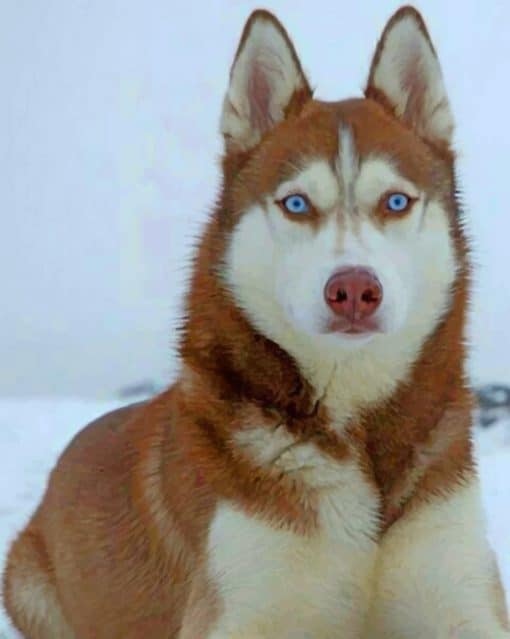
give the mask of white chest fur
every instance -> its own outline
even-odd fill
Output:
[[[372,571],[376,550],[375,537],[377,529],[377,498],[358,467],[352,460],[341,463],[327,460],[309,443],[292,449],[292,454],[279,459],[279,465],[292,463],[295,470],[296,459],[306,460],[306,479],[320,488],[320,530],[314,537],[303,537],[248,516],[228,503],[220,504],[212,523],[209,538],[209,571],[222,600],[223,613],[209,639],[230,638],[331,639],[360,637],[369,603]]]

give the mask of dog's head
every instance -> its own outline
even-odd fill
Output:
[[[225,179],[231,219],[228,246],[224,259],[223,276],[236,301],[257,329],[286,348],[288,340],[313,340],[333,348],[370,347],[371,343],[407,334],[422,341],[437,324],[446,309],[458,266],[454,238],[458,226],[451,145],[453,121],[438,60],[421,16],[408,6],[397,12],[387,24],[374,55],[364,98],[328,103],[315,100],[290,39],[274,15],[257,10],[248,20],[233,64],[222,116],[222,130],[226,143]]]

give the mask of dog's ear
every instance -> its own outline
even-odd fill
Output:
[[[441,68],[423,19],[415,8],[407,6],[398,10],[389,21],[378,44],[371,66],[365,96],[381,103],[420,135],[431,142],[450,145],[454,124],[449,102],[445,89]]]
[[[221,124],[221,130],[224,136],[227,150],[245,151],[255,146],[269,129],[293,112],[297,112],[310,97],[312,93],[293,46],[284,28],[271,13],[258,9],[249,18],[244,29],[231,70],[229,87],[224,102]]]

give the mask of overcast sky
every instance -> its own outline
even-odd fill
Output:
[[[2,223],[0,237],[0,394],[74,394],[107,395],[123,385],[146,379],[169,379],[173,370],[173,331],[192,242],[215,198],[218,183],[217,158],[221,147],[216,128],[232,56],[246,16],[258,3],[239,0],[196,2],[87,0],[4,1],[0,9],[0,189]],[[456,117],[460,176],[479,267],[472,316],[472,373],[475,381],[510,380],[510,326],[508,160],[510,153],[509,100],[510,2],[424,0],[419,3],[439,53]],[[292,35],[305,68],[322,99],[360,95],[375,44],[386,20],[399,4],[382,0],[361,2],[293,0],[263,3],[277,13]]]

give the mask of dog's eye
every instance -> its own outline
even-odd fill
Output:
[[[289,213],[296,214],[305,214],[309,212],[310,208],[309,202],[305,196],[298,194],[294,194],[288,196],[282,200],[282,204]]]
[[[410,206],[412,202],[410,197],[403,193],[392,193],[386,196],[386,209],[393,212],[401,213],[407,211]]]

